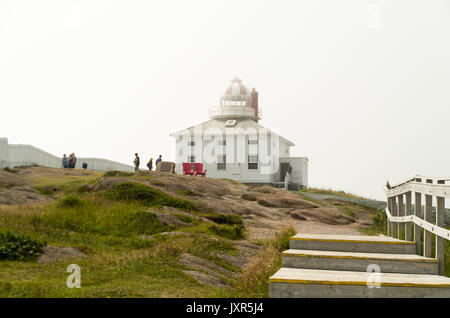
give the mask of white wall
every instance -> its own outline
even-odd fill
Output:
[[[218,143],[214,135],[209,139],[198,139],[195,146],[191,148],[192,154],[195,155],[195,162],[203,162],[204,166],[203,168],[207,170],[206,176],[214,178],[227,178],[243,182],[280,182],[280,166],[278,166],[278,170],[270,174],[262,174],[262,164],[260,161],[257,169],[248,169],[247,156],[250,153],[258,153],[257,149],[262,145],[248,145],[249,136],[245,136],[244,142],[245,152],[245,162],[238,163],[238,140],[237,136],[227,135],[227,160],[231,161],[226,163],[226,170],[217,170],[217,163],[206,163],[201,157],[204,149],[213,149],[207,145]],[[290,145],[280,137],[279,142],[279,154],[273,154],[279,156],[279,162],[289,162],[293,169],[291,177],[291,182],[296,183],[307,188],[308,182],[308,159],[305,157],[289,157],[290,153]],[[189,162],[177,155],[176,158],[176,173],[181,174],[183,173],[181,161]],[[270,145],[272,141],[272,136],[268,136],[267,145],[268,155],[272,155]],[[202,149],[195,149],[199,143],[202,145]],[[231,137],[235,142],[230,142]],[[179,139],[174,142],[182,142]],[[214,150],[218,151],[218,147]]]
[[[307,187],[308,185],[308,159],[305,157],[286,157],[284,158],[280,158],[280,163],[288,163],[291,165],[292,169],[292,173],[290,178],[290,182],[299,184],[302,186]]]
[[[0,168],[37,165],[46,167],[61,168],[62,166],[62,158],[53,155],[31,145],[18,145],[8,144],[8,138],[0,138]],[[115,170],[122,171],[134,171],[134,167],[130,165],[126,165],[121,163],[105,159],[95,158],[82,158],[78,157],[77,159],[76,168],[81,168],[83,162],[88,162],[88,170],[105,171]]]

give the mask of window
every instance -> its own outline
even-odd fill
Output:
[[[256,140],[250,140],[249,138],[248,143],[250,145],[257,145],[258,144],[258,140],[254,139]]]
[[[248,155],[248,169],[258,169],[258,155]]]
[[[217,157],[217,170],[225,170],[226,168],[226,155],[221,155]]]
[[[194,169],[195,157],[194,155],[190,155],[188,158],[191,164],[191,169]]]
[[[226,146],[226,140],[218,140],[218,145],[221,146]]]
[[[189,141],[188,144],[188,146],[195,146],[195,141]]]

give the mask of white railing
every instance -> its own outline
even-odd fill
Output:
[[[406,181],[395,185],[386,182],[387,209],[386,207],[388,235],[416,243],[416,253],[421,255],[422,241],[422,237],[421,233],[423,228],[423,256],[428,257],[432,257],[432,235],[435,235],[435,257],[439,262],[439,273],[443,275],[444,271],[445,239],[450,241],[450,231],[444,228],[445,208],[445,199],[450,197],[450,184],[446,184],[446,181],[450,181],[450,177],[435,178],[420,176],[415,176]],[[435,216],[435,220],[433,220],[433,197],[436,197]],[[422,198],[425,197],[425,203],[422,208]],[[414,192],[414,204],[412,204],[412,195]],[[412,224],[414,224],[414,236],[412,229]]]

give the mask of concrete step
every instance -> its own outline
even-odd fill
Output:
[[[351,252],[374,253],[397,254],[415,254],[415,243],[413,242],[405,241],[385,236],[369,236],[333,235],[311,234],[298,234],[290,239],[290,249],[315,250]]]
[[[327,251],[304,250],[290,249],[282,253],[282,267],[329,270],[356,271],[366,272],[369,265],[373,264],[378,265],[382,273],[428,274],[435,275],[439,275],[439,265],[437,259],[410,254],[395,254],[373,253],[349,252]]]
[[[286,268],[282,268],[270,278],[269,289],[269,297],[282,298],[340,298],[344,297],[353,298],[370,298],[374,297],[381,298],[390,298],[441,297],[450,298],[450,278],[442,276],[436,275],[402,274],[394,273],[376,273],[345,271],[339,271],[308,269]],[[375,288],[377,283],[380,288]]]

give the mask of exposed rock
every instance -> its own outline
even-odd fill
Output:
[[[152,211],[152,213],[154,213],[159,221],[165,224],[170,225],[180,225],[185,226],[189,225],[188,223],[184,222],[179,219],[174,215],[169,213],[163,213],[155,211]]]
[[[232,276],[236,274],[212,262],[193,255],[187,253],[183,253],[180,257],[179,262],[184,265],[193,269],[198,270],[204,271],[212,275],[217,274],[221,274],[227,276]]]
[[[74,248],[70,247],[57,247],[49,245],[47,245],[44,249],[44,253],[38,257],[38,263],[44,264],[51,263],[61,260],[74,257],[86,257],[86,254],[85,254],[78,250]]]
[[[299,220],[303,220],[303,221],[307,220],[307,218],[301,214],[297,212],[293,212],[289,214],[291,215],[290,216],[295,219]]]
[[[175,231],[171,232],[164,232],[152,235],[144,235],[138,236],[142,239],[147,240],[153,239],[156,235],[168,236],[183,235],[189,236],[192,235],[191,233],[187,232],[182,232]]]
[[[219,288],[223,288],[225,289],[229,288],[229,287],[225,281],[214,276],[201,272],[189,270],[183,270],[184,273],[190,276],[199,282],[207,285]]]
[[[234,247],[238,250],[237,254],[233,255],[224,253],[215,253],[216,256],[238,268],[243,268],[248,262],[252,257],[256,256],[259,251],[261,247],[255,244],[253,244],[247,241],[241,240],[243,241],[234,241],[233,243]]]
[[[27,183],[24,179],[17,175],[17,174],[0,169],[0,187],[7,187],[22,186],[27,184]]]
[[[23,186],[17,186],[12,188],[6,188],[0,189],[0,204],[13,205],[36,204],[44,203],[49,201],[50,199],[40,194],[34,189],[29,187]]]

